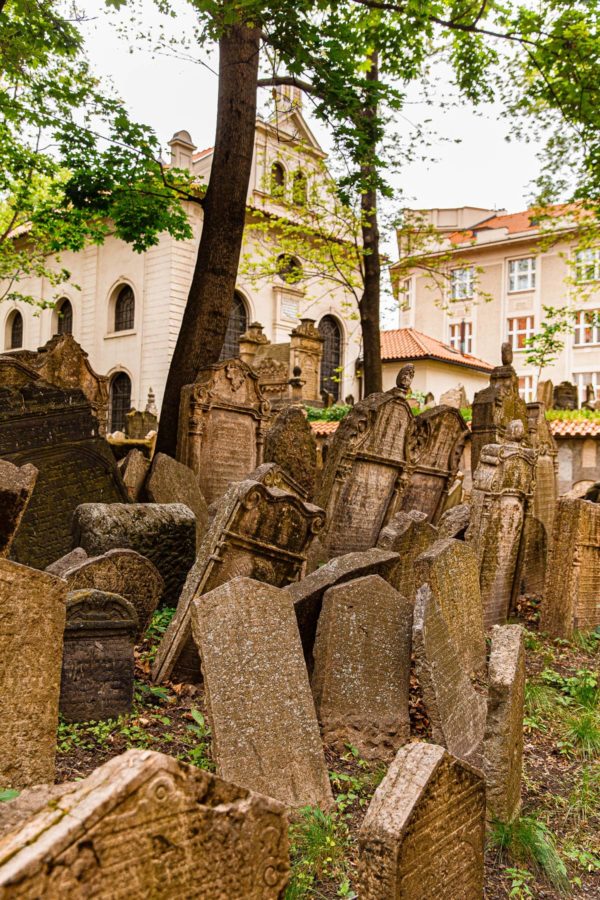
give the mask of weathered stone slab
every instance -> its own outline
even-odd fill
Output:
[[[313,667],[313,648],[324,594],[330,587],[367,575],[379,575],[388,580],[390,572],[398,561],[398,553],[376,548],[371,549],[360,553],[350,553],[333,559],[314,572],[299,581],[289,584],[286,588],[293,601],[307,666],[310,672]]]
[[[131,549],[150,560],[156,567],[164,582],[164,591],[161,601],[163,605],[170,606],[176,605],[188,572],[194,563],[196,550],[196,527],[193,512],[182,504],[90,504],[78,505],[73,518],[73,544],[83,547],[90,556],[99,556],[113,549]]]
[[[400,749],[387,774],[375,793],[359,833],[359,854],[358,896],[363,900],[433,900],[480,900],[483,896],[485,822],[485,785],[481,774],[467,764],[454,758],[441,747],[423,743],[413,743]]]
[[[0,783],[4,787],[18,788],[46,781],[53,782],[62,656],[62,642],[65,620],[66,583],[59,578],[0,558],[0,713],[2,724],[0,739]]]
[[[484,745],[484,757],[483,764],[487,787],[486,797],[488,819],[497,819],[508,824],[519,814],[521,798],[525,672],[525,656],[522,627],[518,625],[506,625],[493,628],[489,670],[488,708]]]
[[[38,471],[33,465],[27,464],[20,468],[5,460],[0,459],[0,558],[7,557],[22,518],[28,505],[36,483]]]
[[[197,653],[191,636],[190,617],[192,600],[237,576],[245,576],[281,587],[298,578],[305,563],[307,550],[313,537],[323,528],[324,514],[318,507],[305,503],[294,495],[253,481],[245,481],[231,486],[220,506],[201,546],[195,563],[188,576],[174,616],[159,647],[152,676],[157,682],[168,678],[192,682],[201,679]]]
[[[563,381],[558,385],[554,386],[553,393],[553,407],[557,409],[574,410],[578,408],[579,404],[577,386],[572,383],[567,381]]]
[[[58,796],[49,797],[46,787],[40,791],[37,805],[32,791],[1,807],[0,818],[23,816],[0,840],[0,897],[93,898],[100,900],[123,900],[127,898],[202,898],[206,900],[274,900],[282,896],[289,870],[285,808],[276,801],[228,783],[204,771],[151,751],[132,750],[104,764],[83,781],[62,786]]]
[[[245,480],[257,481],[269,487],[274,487],[293,494],[303,500],[307,499],[303,488],[278,464],[274,462],[265,462],[248,474]],[[214,507],[218,505],[219,501],[215,501]]]
[[[192,605],[192,629],[202,662],[208,713],[213,739],[213,752],[219,775],[253,790],[260,790],[292,807],[315,805],[328,809],[333,803],[316,716],[290,595],[275,587],[247,578],[238,577],[195,600]]]
[[[149,466],[149,461],[141,450],[133,448],[127,454],[124,458],[118,465],[119,470],[126,488],[129,499],[133,502],[138,502],[141,498],[144,485],[148,472]]]
[[[59,577],[63,577],[64,573],[86,561],[89,557],[85,550],[81,547],[77,547],[54,562],[46,567],[45,571],[50,573]]]
[[[208,507],[199,485],[197,477],[190,468],[162,453],[157,453],[153,460],[151,470],[146,482],[145,489],[149,500],[155,503],[163,504],[172,503],[181,503],[189,507],[196,517],[196,544],[199,548],[208,527]]]
[[[426,513],[415,510],[408,512],[402,511],[396,514],[390,522],[380,533],[378,541],[378,547],[399,553],[399,560],[389,573],[388,580],[399,592],[413,602],[418,584],[415,578],[415,560],[437,539],[437,529],[428,522]]]
[[[115,718],[130,712],[133,700],[134,678],[134,642],[138,627],[138,617],[134,607],[129,601],[117,594],[93,589],[83,589],[68,593],[61,680],[60,712],[67,721],[74,722],[94,721]]]
[[[541,628],[553,636],[570,638],[574,630],[589,631],[600,625],[600,505],[586,500],[560,498],[557,504],[541,614]]]
[[[521,587],[523,592],[542,596],[544,587],[548,551],[551,539],[558,492],[557,475],[557,460],[558,450],[545,415],[545,406],[543,402],[527,403],[529,438],[531,445],[537,452],[531,509],[531,514],[526,521],[523,538],[524,545],[521,575]]]
[[[349,743],[356,747],[364,758],[389,761],[410,736],[410,724],[408,711],[412,621],[412,603],[401,595],[378,575],[369,575],[331,588],[325,593],[314,650],[313,693],[324,740],[342,750]]]
[[[417,585],[427,584],[443,614],[450,635],[465,671],[483,673],[486,666],[486,648],[483,621],[483,610],[479,582],[479,568],[476,555],[472,548],[463,542],[450,538],[439,540],[416,559],[415,566],[415,581]]]
[[[486,716],[486,699],[475,691],[464,669],[442,613],[428,585],[418,589],[415,603],[413,627],[413,650],[416,662],[416,670],[430,722],[434,741],[445,747],[454,755],[476,765],[480,764]]]
[[[317,462],[317,453],[316,438],[302,407],[291,406],[283,409],[274,418],[265,436],[264,461],[277,463],[283,468],[300,488],[306,500],[310,500],[314,497]]]
[[[447,538],[464,539],[468,527],[470,522],[471,512],[471,507],[469,503],[463,503],[445,512],[438,523],[438,534],[439,538]]]

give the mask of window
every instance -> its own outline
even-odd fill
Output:
[[[320,334],[324,341],[321,368],[320,391],[331,393],[336,402],[339,398],[340,385],[339,380],[339,372],[341,364],[342,338],[340,326],[333,316],[325,316],[319,324],[318,329]]]
[[[134,328],[135,300],[132,288],[125,284],[119,291],[115,304],[115,313],[114,332],[130,330]]]
[[[276,265],[278,274],[287,284],[294,284],[301,280],[303,273],[301,264],[297,258],[286,254],[283,254],[278,257]]]
[[[468,321],[463,321],[459,323],[454,323],[450,325],[449,334],[449,343],[452,348],[462,353],[472,353],[472,322]]]
[[[590,310],[588,311],[579,311],[576,315],[574,331],[574,345],[596,344],[600,343],[600,310]]]
[[[400,311],[407,311],[411,309],[413,304],[414,286],[414,282],[412,278],[405,278],[400,284],[399,294],[400,304]]]
[[[245,303],[241,295],[236,290],[234,297],[224,342],[220,357],[220,360],[234,358],[239,356],[239,347],[240,337],[247,329],[248,318]]]
[[[71,302],[67,298],[63,298],[58,303],[56,307],[57,320],[56,333],[60,335],[67,334],[72,334],[73,320],[73,311]]]
[[[522,258],[524,259],[509,260],[508,267],[509,276],[508,287],[508,292],[514,292],[530,290],[534,289],[536,285],[536,257]]]
[[[8,321],[7,336],[6,345],[8,349],[20,349],[23,345],[23,319],[22,314],[18,311],[14,311]]]
[[[577,282],[587,282],[600,280],[600,248],[594,249],[585,249],[576,253],[576,278]]]
[[[298,171],[293,175],[292,196],[293,204],[300,206],[305,206],[307,202],[307,180],[305,175],[302,171]]]
[[[123,372],[119,372],[112,376],[110,387],[110,432],[125,431],[126,417],[131,408],[131,381],[128,375]]]
[[[513,318],[508,319],[508,339],[513,350],[519,350],[526,349],[526,340],[534,335],[534,316],[526,316],[525,317]]]
[[[271,182],[270,191],[273,196],[281,197],[284,194],[286,177],[284,168],[279,162],[274,162],[271,168]]]
[[[527,375],[525,376],[520,376],[518,380],[519,386],[519,394],[526,403],[533,402],[534,398],[533,392],[534,382],[533,375]]]
[[[585,372],[581,373],[573,373],[573,382],[577,385],[579,398],[579,405],[581,406],[586,400],[586,388],[589,384],[593,386],[595,395],[598,396],[598,392],[600,388],[600,372]]]
[[[474,270],[472,266],[468,267],[460,268],[451,270],[451,300],[459,300],[472,298],[473,294]]]

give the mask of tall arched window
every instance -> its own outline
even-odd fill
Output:
[[[292,194],[293,204],[300,206],[305,206],[307,202],[307,180],[305,174],[301,171],[297,171],[293,177]]]
[[[321,365],[321,375],[320,388],[321,392],[327,391],[333,395],[336,402],[339,398],[340,388],[339,382],[342,351],[342,335],[340,327],[336,319],[329,315],[324,317],[318,325],[318,329],[323,340],[323,353]]]
[[[131,381],[128,375],[124,372],[117,372],[112,377],[110,384],[110,431],[125,431],[126,417],[131,408]]]
[[[246,331],[248,319],[246,305],[241,295],[236,290],[234,297],[224,342],[220,357],[221,360],[232,358],[239,356],[239,346],[240,336]]]
[[[280,197],[284,194],[286,177],[284,167],[279,162],[274,162],[271,168],[271,181],[270,190],[272,195]]]
[[[56,307],[57,320],[56,333],[60,335],[67,334],[72,334],[73,326],[73,310],[71,302],[66,298],[62,298],[58,303]]]
[[[6,343],[7,349],[20,349],[23,345],[23,319],[22,315],[19,311],[15,310],[10,317],[7,323],[7,328]]]
[[[277,266],[277,274],[287,283],[294,284],[302,279],[303,271],[300,261],[296,258],[288,254],[282,254],[277,259],[276,268]]]
[[[133,290],[129,285],[124,285],[119,291],[115,304],[115,313],[114,330],[115,332],[133,329],[134,325],[135,309],[135,300]]]

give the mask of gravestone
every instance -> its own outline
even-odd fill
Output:
[[[0,815],[0,895],[17,898],[33,897],[106,900],[118,898],[201,898],[207,900],[276,900],[282,896],[289,872],[287,825],[284,808],[273,799],[256,794],[165,755],[145,750],[131,750],[105,763],[82,781],[64,784],[53,792],[44,787],[3,805]]]
[[[98,436],[98,423],[92,414],[92,407],[81,390],[63,389],[42,380],[38,373],[16,358],[0,356],[0,456],[18,466],[30,463],[38,469],[36,487],[22,519],[11,549],[11,555],[16,561],[42,569],[72,549],[71,536],[71,521],[75,507],[82,502],[115,502],[127,500],[127,494],[108,443]]]
[[[164,581],[164,592],[161,599],[163,605],[176,606],[180,594],[188,572],[194,563],[196,551],[196,527],[194,514],[184,504],[117,504],[88,503],[77,506],[73,518],[73,544],[82,547],[91,556],[99,556],[113,549],[131,549],[150,560],[155,566]]]
[[[201,370],[194,384],[183,387],[181,397],[177,451],[177,459],[195,471],[203,495],[209,505],[224,494],[231,483],[238,482],[262,462],[264,436],[270,412],[270,408],[261,391],[257,374],[239,359],[230,359]]]
[[[265,437],[263,461],[277,463],[294,481],[300,488],[305,500],[311,500],[314,495],[317,463],[317,449],[315,436],[302,407],[292,406],[283,409],[275,416]]]
[[[61,681],[60,713],[68,722],[83,722],[109,719],[128,714],[132,708],[134,682],[134,641],[138,626],[137,612],[130,602],[117,594],[93,589],[81,589],[67,594],[67,601]]]
[[[459,384],[457,387],[449,389],[440,396],[439,405],[442,406],[449,406],[458,410],[465,409],[470,405],[463,385]]]
[[[2,649],[0,665],[0,712],[2,723],[0,738],[0,783],[3,788],[21,788],[28,785],[54,781],[54,766],[65,612],[66,584],[55,576],[0,558],[0,645]]]
[[[471,518],[465,541],[471,544],[477,555],[480,568],[480,581],[485,627],[505,622],[519,589],[523,559],[523,532],[526,520],[530,513],[535,473],[536,451],[523,445],[524,430],[521,422],[517,420],[506,429],[506,443],[487,445],[482,451],[479,465],[475,473],[471,498]]]
[[[195,564],[189,573],[173,618],[159,646],[152,674],[154,681],[167,679],[194,682],[201,678],[197,653],[191,636],[190,619],[192,600],[237,576],[245,576],[280,587],[299,577],[305,563],[307,550],[313,537],[323,527],[324,515],[323,511],[286,492],[252,481],[243,481],[230,487],[220,506],[201,546]]]
[[[396,514],[381,532],[377,543],[380,548],[398,553],[399,559],[388,575],[388,582],[413,603],[418,584],[415,579],[415,560],[437,539],[437,532],[435,527],[428,523],[426,513],[415,510],[408,512],[402,511]]]
[[[565,410],[573,410],[577,409],[579,405],[578,398],[578,391],[577,386],[567,381],[564,381],[554,387],[553,394],[553,408]]]
[[[432,900],[480,900],[483,896],[485,824],[485,785],[481,773],[462,761],[455,759],[441,747],[423,743],[412,743],[400,749],[385,777],[375,792],[359,833],[358,897],[362,900]]]
[[[34,466],[27,464],[20,468],[5,460],[0,460],[0,557],[7,557],[22,518],[29,503],[36,483],[38,472]]]
[[[438,534],[440,538],[449,538],[464,539],[470,522],[471,511],[471,507],[469,503],[461,503],[461,504],[445,512],[438,523]]]
[[[559,498],[556,509],[553,534],[541,612],[541,628],[554,637],[570,638],[574,631],[590,631],[600,625],[600,505],[586,500]]]
[[[208,714],[213,740],[213,753],[220,776],[243,786],[272,796],[291,807],[317,805],[327,810],[333,803],[317,721],[291,599],[287,593],[273,586],[242,577],[237,577],[192,602],[192,629],[202,662]]]
[[[402,496],[410,480],[413,464],[411,456],[412,438],[415,430],[413,413],[406,398],[414,372],[414,366],[405,366],[398,375],[397,387],[384,393],[375,393],[355,405],[341,422],[333,437],[321,476],[316,502],[326,510],[328,524],[320,540],[320,553],[325,560],[350,552],[367,550],[376,544],[380,531],[399,508]]]
[[[158,418],[155,412],[150,411],[147,407],[145,410],[132,409],[126,413],[125,420],[125,433],[127,438],[139,440],[145,439],[149,433],[158,431]]]
[[[356,747],[363,758],[389,761],[410,736],[410,726],[408,710],[412,620],[412,603],[401,595],[378,575],[370,575],[331,588],[325,593],[314,650],[313,694],[324,740],[343,752],[348,744]]]
[[[148,472],[149,462],[141,450],[134,448],[128,452],[126,456],[119,462],[118,467],[127,491],[128,496],[131,502],[136,502],[141,498],[144,485]]]
[[[486,715],[486,699],[475,691],[463,667],[461,658],[449,632],[444,616],[428,585],[423,585],[417,592],[414,611],[413,630],[413,650],[416,662],[416,670],[428,716],[431,724],[433,740],[446,748],[454,755],[475,765],[480,765]]]
[[[526,522],[524,537],[524,550],[522,572],[522,588],[525,593],[541,595],[543,591],[547,561],[547,554],[551,538],[556,504],[558,498],[557,463],[558,450],[545,415],[545,405],[540,402],[527,404],[528,418],[529,442],[537,452],[531,513]]]
[[[208,527],[208,506],[199,486],[197,477],[191,469],[163,453],[159,453],[154,456],[151,469],[146,482],[145,489],[149,500],[154,503],[164,504],[169,503],[181,503],[189,507],[196,517],[196,546],[199,548]]]
[[[333,559],[309,575],[288,585],[285,589],[292,597],[306,662],[309,672],[313,670],[313,650],[323,598],[327,590],[335,585],[343,583],[368,575],[379,575],[388,580],[392,568],[398,561],[398,553],[376,548],[372,548],[368,551],[347,554]]]
[[[538,381],[536,391],[536,401],[544,404],[546,410],[552,409],[554,392],[552,382],[549,380],[545,380],[541,381]]]
[[[527,408],[519,393],[518,377],[512,365],[513,359],[513,352],[509,343],[503,343],[501,352],[502,356],[502,365],[493,369],[490,375],[490,386],[475,394],[472,408],[471,439],[471,471],[475,474],[483,447],[489,444],[502,444],[507,440],[506,433],[508,427],[514,419],[522,422],[525,435],[527,431]]]
[[[81,547],[77,547],[45,568],[45,571],[62,578],[64,573],[77,566],[89,558],[85,550]]]
[[[440,608],[463,669],[468,673],[484,673],[486,665],[486,648],[483,624],[483,612],[479,581],[479,569],[477,557],[472,548],[463,542],[449,537],[438,541],[415,560],[415,583],[419,586],[427,584]]]
[[[485,735],[483,768],[485,773],[487,788],[486,795],[488,820],[495,819],[505,823],[513,821],[519,813],[522,775],[524,696],[525,682],[525,656],[522,627],[518,625],[506,625],[493,628],[489,668],[488,709]]]
[[[302,500],[306,500],[305,491],[288,473],[284,468],[273,462],[264,462],[250,473],[244,480],[259,482],[271,488],[276,488],[292,494],[298,497]],[[215,509],[218,505],[219,501],[215,501]]]

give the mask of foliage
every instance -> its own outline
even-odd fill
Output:
[[[306,407],[307,419],[310,421],[340,421],[349,413],[352,408],[351,406],[340,404],[335,404],[326,408]]]
[[[534,879],[534,875],[528,869],[506,867],[505,871],[511,880],[509,897],[518,900],[523,900],[534,896],[533,892],[530,885]]]
[[[509,823],[504,823],[496,820],[492,823],[490,831],[490,841],[502,854],[507,854],[517,862],[528,863],[544,874],[555,888],[561,891],[566,891],[569,884],[565,865],[558,852],[554,836],[543,822],[533,816],[522,816]]]
[[[7,802],[19,796],[20,791],[13,789],[5,789],[0,791],[0,803]]]
[[[164,607],[156,610],[153,614],[149,625],[145,633],[145,641],[149,648],[142,653],[142,660],[153,663],[159,644],[175,613],[175,608],[168,607]]]
[[[285,895],[286,900],[297,900],[314,896],[313,887],[317,880],[335,880],[341,883],[347,880],[345,855],[348,842],[348,828],[337,812],[328,814],[315,807],[306,806],[299,811],[300,819],[290,825],[290,843],[292,863],[291,879]],[[347,892],[344,896],[351,897]]]
[[[568,421],[589,420],[596,421],[600,420],[600,411],[581,408],[583,409],[569,410],[552,409],[546,411],[546,418],[550,421]]]

